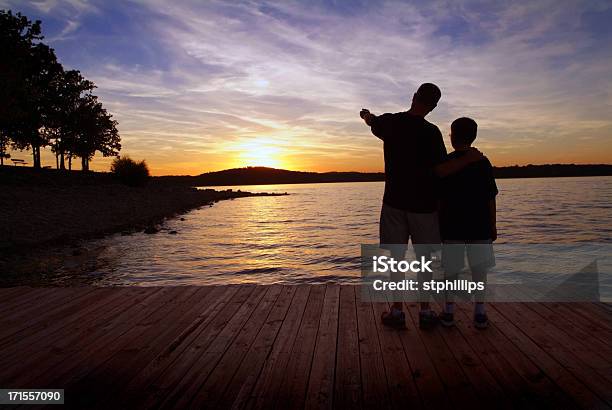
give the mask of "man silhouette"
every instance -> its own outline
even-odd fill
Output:
[[[482,158],[482,154],[474,148],[463,157],[445,162],[446,150],[441,133],[437,127],[424,119],[436,106],[441,97],[441,90],[433,83],[423,83],[413,96],[411,107],[407,112],[389,113],[377,116],[364,109],[360,113],[366,124],[370,126],[372,133],[383,141],[385,165],[385,188],[380,220],[380,239],[381,247],[389,249],[393,258],[397,260],[403,259],[411,238],[417,259],[424,257],[429,258],[432,250],[431,245],[440,245],[440,236],[438,216],[438,184],[437,177],[449,175]],[[405,316],[402,302],[395,298],[392,309],[382,315],[382,320],[385,325],[401,328],[405,326]],[[420,297],[419,327],[430,328],[437,322],[437,315],[430,309],[427,294],[421,293]],[[431,273],[421,272],[418,276],[419,284],[432,279]],[[391,280],[400,282],[405,276],[401,273],[392,273]]]

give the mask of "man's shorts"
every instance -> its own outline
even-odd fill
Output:
[[[417,253],[423,253],[432,252],[439,248],[440,240],[440,234],[438,212],[426,213],[416,213],[395,208],[383,203],[380,219],[380,241],[381,247],[397,252],[406,251],[409,240],[411,239]],[[420,249],[419,244],[435,245],[426,249]]]
[[[485,271],[494,266],[495,266],[495,258],[491,240],[457,241],[444,241],[442,248],[442,262],[445,272],[450,273],[457,273],[464,269],[465,265],[465,257],[467,253],[468,264],[471,270]]]

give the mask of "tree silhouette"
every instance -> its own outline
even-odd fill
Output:
[[[33,163],[34,168],[40,168],[40,148],[48,144],[45,134],[42,131],[49,113],[49,107],[53,99],[53,84],[61,70],[61,65],[58,63],[53,49],[39,41],[44,38],[41,34],[40,21],[32,22],[20,13],[13,15],[11,11],[6,12],[2,11],[0,15],[0,46],[3,51],[0,79],[1,87],[4,91],[0,97],[0,110],[2,119],[0,126],[5,134],[11,137],[13,147],[17,149],[32,149]]]
[[[9,140],[7,135],[5,135],[0,129],[0,166],[4,165],[4,161],[5,157],[6,159],[10,158],[10,154],[6,152],[8,148]]]
[[[101,152],[104,157],[117,156],[121,148],[120,139],[117,128],[117,123],[101,104],[94,95],[87,95],[79,100],[78,106],[74,112],[71,120],[69,123],[76,138],[72,141],[70,152],[81,158],[82,162],[82,169],[86,172],[89,168],[89,162],[93,157],[96,151]]]
[[[91,81],[84,79],[79,71],[75,70],[62,71],[55,86],[56,99],[53,101],[52,110],[46,130],[49,140],[53,141],[51,145],[51,149],[56,155],[56,161],[59,169],[65,169],[65,160],[74,149],[79,133],[77,121],[75,121],[76,112],[82,102],[81,100],[90,95],[95,86]]]
[[[70,168],[73,157],[82,157],[82,170],[89,170],[89,163],[97,150],[104,156],[117,156],[121,147],[116,122],[92,93],[95,86],[91,81],[87,80],[76,70],[65,71],[57,59],[53,49],[42,43],[41,21],[33,22],[21,14],[0,10],[0,155],[2,161],[9,141],[12,148],[22,150],[32,149],[34,168],[40,168],[40,148],[49,145],[55,154],[58,168],[65,169],[66,158]]]

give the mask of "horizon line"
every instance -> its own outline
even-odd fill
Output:
[[[183,177],[195,177],[203,175],[227,171],[254,168],[282,171],[297,172],[321,174],[334,173],[348,173],[371,174],[384,174],[385,170],[377,171],[320,171],[298,170],[255,165],[248,165],[248,166],[228,168],[212,171],[206,171],[196,175],[186,174],[178,174],[156,175],[158,177],[170,176]],[[497,166],[493,165],[493,168],[509,168],[518,167],[541,166],[612,166],[612,163],[552,163],[534,164],[530,163],[522,165],[517,164],[501,166]]]

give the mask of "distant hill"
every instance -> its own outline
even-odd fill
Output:
[[[206,173],[196,176],[166,176],[157,178],[170,182],[183,182],[199,186],[242,185],[289,184],[300,183],[355,182],[359,182],[380,181],[384,180],[384,173],[339,172],[330,172],[322,173],[312,172],[294,171],[264,167],[246,167]]]
[[[612,175],[612,165],[608,164],[590,164],[586,165],[574,164],[557,164],[535,165],[530,165],[523,166],[494,167],[494,174],[496,178],[527,178],[550,177],[569,177],[592,176],[608,176]]]
[[[189,184],[195,186],[252,185],[310,183],[355,182],[384,181],[384,173],[340,172],[327,172],[321,173],[313,172],[293,171],[263,167],[246,167],[206,173],[196,176],[167,176],[155,178],[162,181]],[[550,164],[546,165],[535,165],[500,167],[494,167],[495,178],[525,178],[548,177],[593,176],[605,176],[612,175],[612,165],[604,164],[585,165],[565,164]]]

